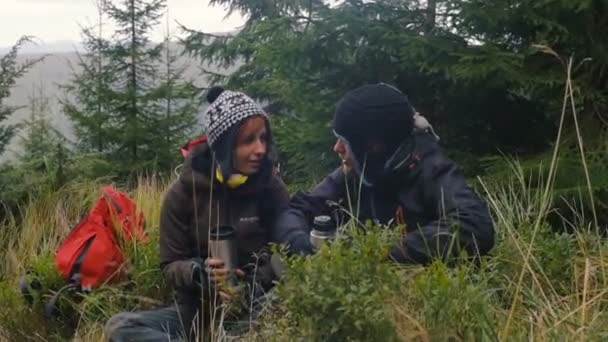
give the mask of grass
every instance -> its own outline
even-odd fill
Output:
[[[511,167],[514,176],[510,183],[482,182],[487,200],[496,218],[497,243],[491,254],[479,264],[463,261],[453,268],[437,262],[429,267],[409,266],[391,266],[392,270],[368,278],[369,267],[382,263],[372,256],[362,257],[356,252],[344,252],[338,245],[307,262],[299,261],[290,266],[291,275],[280,285],[283,290],[281,300],[275,309],[278,314],[269,317],[261,323],[262,328],[251,334],[253,340],[292,340],[296,337],[306,340],[363,340],[441,341],[556,340],[602,340],[608,337],[604,327],[608,324],[608,292],[606,272],[608,265],[608,243],[593,226],[592,221],[584,221],[580,216],[573,233],[557,231],[548,224],[547,198],[523,180],[523,169],[515,162]],[[362,304],[349,296],[360,292],[369,281],[375,281],[378,288],[366,295],[383,301],[382,307],[371,313],[364,310],[349,322],[361,320],[365,323],[384,322],[376,317],[370,322],[364,321],[374,314],[389,320],[396,336],[376,334],[374,338],[357,338],[356,329],[350,329],[350,336],[338,338],[317,338],[319,333],[330,327],[341,327],[346,324],[332,312],[351,300],[355,300],[354,306]],[[342,291],[330,288],[332,284],[341,284]],[[376,245],[367,237],[360,243]],[[325,277],[311,274],[316,272],[324,273]],[[301,313],[300,305],[308,309]],[[388,291],[382,287],[390,284]],[[343,265],[346,258],[348,266]]]
[[[374,322],[384,322],[379,331],[393,330],[385,339],[429,341],[443,340],[600,340],[607,337],[604,328],[608,323],[608,244],[589,218],[575,215],[570,232],[555,231],[547,222],[552,208],[546,203],[552,195],[532,186],[519,162],[511,162],[511,179],[507,183],[484,179],[480,180],[484,195],[496,217],[497,243],[491,254],[479,264],[464,262],[450,268],[438,262],[429,267],[387,265],[380,269],[373,265],[385,265],[383,259],[373,253],[354,254],[338,245],[314,258],[296,261],[279,289],[279,301],[246,338],[250,340],[290,340],[297,336],[305,339],[324,325],[344,326],[348,321],[366,327],[366,331],[374,331]],[[45,321],[38,306],[28,306],[17,291],[17,279],[30,267],[40,274],[49,293],[62,284],[54,269],[53,254],[64,237],[99,195],[100,184],[81,184],[35,199],[24,208],[22,220],[10,219],[1,226],[3,246],[1,253],[3,280],[0,284],[0,300],[5,308],[0,315],[0,333],[8,340],[30,340],[43,341],[64,340],[76,336],[86,341],[103,340],[103,323],[115,312],[153,307],[168,299],[158,266],[158,230],[161,198],[168,184],[157,179],[141,179],[129,192],[145,214],[150,241],[146,244],[129,246],[131,278],[127,284],[105,286],[86,296],[72,296],[63,301],[69,316],[55,321]],[[385,240],[362,236],[359,246],[377,246],[379,251]],[[375,298],[381,305],[359,302],[354,294]],[[366,274],[373,271],[375,284],[370,287]],[[356,311],[343,311],[350,307],[365,308],[358,317]],[[308,305],[300,304],[305,297]],[[308,316],[318,320],[304,320]]]
[[[130,245],[125,248],[129,258],[130,281],[119,286],[105,286],[86,296],[73,294],[65,297],[62,303],[66,315],[55,321],[45,321],[42,315],[42,304],[51,294],[62,286],[63,282],[54,265],[54,253],[70,230],[90,208],[101,193],[101,184],[93,183],[74,185],[31,201],[24,209],[22,219],[9,218],[1,227],[3,245],[0,252],[3,262],[0,267],[4,276],[0,285],[0,302],[12,304],[0,314],[0,331],[8,340],[65,340],[75,334],[85,340],[101,340],[103,323],[114,313],[128,309],[135,309],[157,306],[168,298],[159,269],[158,239],[161,196],[168,185],[154,178],[141,179],[133,188],[130,194],[144,212],[149,239],[147,243]],[[26,305],[17,289],[18,278],[33,269],[40,276],[44,288],[32,307]]]

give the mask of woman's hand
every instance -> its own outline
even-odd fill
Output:
[[[223,282],[228,278],[229,274],[229,270],[224,267],[224,260],[217,258],[209,258],[205,260],[205,271],[209,278],[210,284],[216,286]]]
[[[221,299],[228,302],[234,297],[235,293],[234,286],[228,282],[230,275],[230,271],[224,267],[224,260],[217,258],[208,258],[205,262],[205,269],[207,274],[209,278],[210,284],[215,287],[218,291]],[[245,277],[245,273],[239,269],[235,269],[235,275],[241,278]]]

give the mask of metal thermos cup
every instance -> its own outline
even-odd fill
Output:
[[[209,243],[209,252],[211,257],[223,260],[225,268],[229,270],[231,274],[237,269],[238,265],[236,243],[236,231],[234,227],[227,225],[223,225],[210,230]]]
[[[310,240],[315,249],[320,249],[323,244],[330,242],[335,239],[336,233],[336,228],[330,216],[325,215],[321,215],[314,218],[313,225],[312,229],[310,233]]]

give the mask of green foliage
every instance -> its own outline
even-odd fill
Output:
[[[605,19],[606,7],[600,0],[560,1],[460,1],[446,0],[425,2],[409,0],[385,1],[343,1],[333,5],[320,1],[254,1],[223,0],[211,2],[248,15],[246,26],[235,34],[219,36],[190,30],[184,44],[190,53],[199,57],[203,65],[236,66],[236,72],[228,76],[207,72],[213,81],[225,81],[231,87],[242,89],[261,99],[272,102],[273,114],[284,115],[291,124],[282,124],[276,129],[280,146],[289,156],[289,169],[304,170],[312,165],[327,169],[332,162],[315,163],[329,151],[331,135],[327,129],[336,101],[347,91],[364,83],[381,81],[392,83],[409,95],[414,106],[434,124],[446,149],[477,155],[494,154],[498,148],[505,153],[532,154],[545,150],[550,144],[563,93],[564,67],[555,57],[541,53],[534,44],[547,44],[565,57],[575,53],[578,57],[573,75],[579,110],[584,117],[604,128],[599,140],[605,139],[607,92],[606,59],[608,48],[601,42],[608,29]],[[305,179],[304,171],[293,174],[293,180]],[[588,56],[592,61],[578,63]]]
[[[424,318],[432,340],[445,340],[456,337],[463,340],[498,340],[495,314],[492,310],[492,295],[483,279],[474,279],[480,278],[474,265],[461,265],[454,269],[449,269],[445,264],[436,263],[420,273],[413,281],[412,285],[402,290],[409,292],[403,295],[412,301],[410,309],[417,308]]]
[[[606,147],[598,146],[591,151],[585,153],[593,197],[593,204],[589,196],[585,179],[585,171],[582,165],[580,153],[572,148],[568,148],[568,143],[565,143],[556,165],[557,169],[551,193],[552,197],[552,207],[556,209],[550,219],[555,227],[559,226],[569,231],[574,227],[592,218],[591,205],[594,205],[598,214],[598,220],[601,226],[608,225],[608,163]],[[551,155],[544,154],[520,161],[522,172],[522,178],[531,191],[542,193],[544,184],[548,179]],[[509,159],[493,157],[484,159],[483,167],[491,180],[503,184],[507,184],[514,181],[517,173],[513,173],[513,169],[509,164]]]
[[[152,229],[148,241],[144,243],[127,242],[124,249],[129,262],[126,266],[129,273],[129,280],[120,284],[109,284],[96,289],[89,294],[72,296],[63,299],[78,313],[79,318],[85,326],[82,330],[88,329],[108,320],[112,315],[125,311],[152,309],[170,301],[170,297],[159,267],[160,263],[158,251],[158,229]]]
[[[116,73],[111,102],[113,141],[114,147],[112,159],[126,164],[123,172],[132,172],[136,170],[166,171],[173,164],[171,160],[159,160],[156,156],[161,152],[161,157],[177,150],[174,141],[163,139],[169,134],[184,134],[179,128],[188,127],[193,121],[193,112],[187,112],[190,118],[185,121],[184,115],[167,118],[166,113],[158,110],[158,102],[167,98],[160,98],[165,92],[156,90],[157,85],[154,81],[159,69],[155,64],[161,61],[162,45],[153,45],[149,37],[150,31],[159,24],[165,5],[165,0],[155,0],[151,1],[135,0],[136,1],[108,2],[107,13],[109,17],[118,27],[113,40],[107,53],[108,63]],[[173,88],[174,80],[163,86]],[[175,76],[170,69],[168,75],[171,80]],[[171,108],[167,107],[171,116]]]
[[[17,160],[0,166],[0,196],[5,207],[11,211],[15,211],[17,207],[38,196],[56,191],[64,186],[69,182],[76,183],[81,181],[110,176],[109,167],[103,164],[96,157],[84,154],[76,154],[71,150],[67,140],[60,132],[53,127],[50,118],[54,112],[50,100],[45,94],[41,83],[31,94],[29,100],[29,118],[20,124],[22,128],[19,137],[21,150]]]
[[[7,291],[6,296],[14,296],[14,307],[22,307],[29,317],[51,328],[48,336],[59,334],[66,338],[73,334],[76,329],[86,330],[108,320],[112,315],[125,310],[140,310],[155,307],[168,300],[168,293],[164,285],[164,280],[158,267],[159,261],[157,248],[158,242],[158,234],[152,234],[148,242],[144,244],[131,243],[125,250],[128,257],[132,262],[129,266],[130,281],[120,284],[105,285],[89,293],[80,293],[72,291],[64,291],[58,301],[58,308],[59,316],[50,322],[43,317],[46,303],[52,295],[66,284],[56,268],[54,253],[46,255],[41,255],[33,260],[29,269],[36,276],[28,276],[28,280],[38,279],[41,284],[41,289],[33,292],[33,303],[31,307],[27,306],[20,294],[8,291],[9,285],[17,289],[16,285],[0,284],[0,291]],[[16,316],[10,319],[6,318],[1,322],[10,322],[20,328],[24,325],[17,322],[24,316]],[[16,336],[24,337],[31,335],[31,331],[11,331]],[[41,331],[38,327],[32,331]]]
[[[65,327],[59,322],[51,324],[41,315],[34,309],[28,306],[25,302],[15,283],[4,281],[0,283],[0,298],[4,309],[0,311],[0,321],[2,324],[2,329],[0,329],[0,339],[8,341],[22,341],[31,340],[34,335],[41,336],[50,341],[62,341],[70,338],[70,334],[63,330]]]
[[[144,243],[127,242],[123,247],[130,262],[129,266],[131,274],[130,281],[137,286],[139,295],[143,296],[147,296],[151,298],[160,298],[168,293],[163,292],[166,288],[165,283],[165,279],[159,267],[160,263],[160,256],[158,252],[159,238],[159,231],[158,226],[148,230],[148,241]]]
[[[519,71],[510,89],[524,93],[526,97],[542,99],[551,103],[557,108],[561,104],[559,94],[563,87],[563,67],[556,63],[549,63],[532,48],[535,43],[547,45],[566,57],[574,54],[580,60],[590,58],[586,65],[576,69],[573,77],[577,84],[577,94],[580,105],[580,111],[591,115],[604,112],[608,103],[606,87],[608,80],[605,73],[607,62],[606,56],[608,46],[603,38],[608,30],[608,23],[605,19],[608,9],[605,2],[600,0],[552,0],[542,1],[520,0],[515,3],[509,1],[499,0],[491,2],[477,0],[463,2],[458,28],[463,35],[481,42],[482,46],[491,45],[496,49],[512,52],[512,55],[504,54],[476,62],[492,62],[499,64],[517,63]],[[504,75],[513,75],[510,68]],[[554,112],[554,119],[559,114]]]
[[[170,300],[159,266],[158,241],[159,237],[158,220],[162,191],[154,181],[148,180],[139,184],[131,195],[146,216],[148,238],[147,242],[121,241],[128,261],[126,265],[129,276],[127,281],[117,284],[106,284],[88,294],[67,290],[62,291],[58,301],[60,315],[51,321],[44,318],[44,306],[52,295],[66,284],[55,266],[55,252],[69,231],[91,207],[99,194],[100,184],[82,184],[79,188],[66,189],[32,198],[22,221],[3,223],[2,228],[0,254],[6,263],[1,269],[4,276],[0,285],[0,299],[10,307],[2,312],[12,314],[0,315],[0,324],[12,340],[24,340],[38,334],[44,339],[57,340],[67,340],[74,336],[75,332],[85,340],[99,340],[102,326],[111,315],[123,311],[146,309],[157,307]],[[40,291],[33,291],[33,303],[28,305],[18,291],[17,280],[29,270],[27,278],[31,281],[37,279],[41,285]],[[13,255],[20,255],[19,267],[12,266],[9,262]]]
[[[63,187],[77,187],[86,182],[100,182],[107,181],[112,178],[115,168],[106,159],[94,154],[74,154],[61,145],[44,147],[48,150],[48,154],[39,158],[31,158],[25,161],[0,166],[0,195],[2,206],[0,210],[0,218],[4,218],[7,212],[17,213],[19,207],[39,197],[59,190]]]
[[[288,271],[277,287],[278,302],[266,309],[257,327],[244,340],[275,341],[304,339],[316,341],[335,340],[526,340],[567,339],[600,340],[605,338],[604,327],[608,322],[606,285],[608,281],[607,244],[601,233],[587,228],[587,221],[577,221],[575,233],[555,233],[542,214],[540,198],[530,183],[520,181],[524,169],[508,166],[515,178],[510,182],[482,184],[496,220],[496,245],[491,254],[479,263],[462,262],[449,267],[439,261],[427,267],[394,265],[387,258],[389,248],[397,237],[396,232],[369,227],[367,231],[346,229],[343,237],[311,258],[294,257],[287,260]],[[149,241],[144,244],[126,244],[124,248],[129,256],[130,280],[124,283],[104,286],[87,295],[67,293],[60,301],[64,315],[51,323],[42,319],[41,305],[62,283],[55,269],[53,253],[66,234],[64,225],[77,222],[79,214],[86,210],[96,198],[96,184],[85,184],[70,191],[64,188],[53,194],[45,194],[32,199],[22,222],[4,223],[0,231],[2,259],[9,264],[13,260],[25,260],[22,266],[36,271],[43,283],[43,290],[32,307],[26,305],[17,290],[16,279],[24,273],[22,268],[2,267],[4,278],[0,284],[0,298],[5,308],[0,315],[1,334],[9,340],[23,340],[36,335],[48,340],[67,340],[75,333],[84,340],[100,340],[102,327],[110,316],[120,311],[149,309],[168,302],[169,298],[158,265],[158,221],[161,197],[166,185],[150,180],[141,180],[131,194],[145,214],[148,223]]]
[[[152,92],[150,96],[156,99],[155,109],[156,115],[156,139],[150,143],[151,147],[156,153],[154,162],[159,170],[164,171],[177,164],[178,158],[182,158],[176,152],[191,136],[196,126],[195,114],[198,110],[199,100],[196,95],[198,91],[191,80],[184,80],[184,74],[187,66],[178,64],[178,55],[174,52],[176,48],[171,41],[171,37],[167,35],[161,62],[163,66],[159,70],[159,77],[155,80],[157,87]]]
[[[283,117],[273,117],[272,124],[274,136],[280,151],[286,158],[286,163],[281,165],[281,173],[283,178],[292,186],[299,184],[307,184],[313,186],[311,180],[318,180],[325,176],[327,171],[330,167],[335,165],[338,159],[335,154],[331,149],[334,142],[332,139],[333,135],[328,127],[327,123],[311,121],[304,118],[295,120]]]
[[[20,160],[25,162],[44,158],[55,152],[60,153],[58,150],[65,150],[66,140],[64,136],[57,130],[52,125],[49,115],[52,111],[50,99],[44,92],[43,84],[41,84],[33,90],[29,97],[29,118],[22,123],[22,132],[20,140],[22,151]],[[59,165],[65,161],[59,160]]]
[[[103,0],[97,3],[99,19],[96,27],[83,27],[81,33],[84,50],[84,54],[78,53],[78,60],[77,64],[80,69],[78,73],[74,72],[70,82],[62,86],[67,96],[62,101],[63,111],[74,124],[75,133],[78,140],[78,146],[81,151],[102,153],[111,149],[112,129],[111,116],[112,84],[116,82],[116,71],[109,62],[108,54],[110,54],[111,42],[103,38]]]
[[[564,260],[574,261],[577,257],[577,250],[576,236],[572,234],[554,232],[549,225],[543,225],[535,237],[533,253],[536,257],[536,262],[532,267],[543,274],[537,281],[553,291],[565,296],[570,291],[575,270],[572,264],[564,264]],[[505,280],[514,281],[525,266],[524,246],[531,243],[532,233],[531,224],[518,227],[520,234],[517,239],[506,236],[500,236],[502,243],[498,244],[493,253],[497,258],[496,262],[485,266],[492,269],[491,275],[488,279],[490,285],[495,285],[497,289],[502,289],[497,292],[498,296],[513,295],[505,291],[512,286],[508,281],[505,285]],[[530,296],[539,295],[531,292]],[[533,283],[534,279],[526,279]],[[529,286],[534,287],[531,282]],[[504,301],[506,298],[501,297]]]
[[[603,0],[533,0],[341,1],[331,5],[321,0],[211,0],[215,4],[246,15],[247,23],[238,33],[218,36],[187,30],[186,49],[206,66],[237,67],[229,77],[206,70],[209,79],[244,91],[267,103],[277,141],[289,161],[284,170],[293,190],[324,174],[337,160],[332,156],[330,123],[335,103],[345,92],[365,82],[391,82],[408,94],[416,108],[430,119],[453,157],[468,161],[468,172],[491,174],[482,184],[496,220],[497,240],[492,255],[479,265],[466,263],[450,268],[440,262],[427,267],[398,267],[386,261],[392,233],[382,231],[354,232],[351,240],[340,240],[314,257],[289,259],[288,275],[278,287],[279,301],[256,335],[263,340],[527,340],[535,339],[598,340],[606,339],[608,267],[604,232],[590,229],[591,205],[596,207],[601,228],[608,222],[606,165],[607,53],[607,8]],[[137,192],[151,225],[150,243],[125,246],[130,259],[131,280],[124,284],[103,287],[86,296],[69,294],[61,300],[67,316],[51,325],[41,319],[40,303],[63,282],[54,271],[52,252],[64,235],[59,227],[73,221],[84,206],[82,193],[69,203],[74,183],[100,176],[124,176],[127,172],[166,169],[188,126],[196,101],[192,84],[179,82],[182,68],[173,65],[176,57],[149,42],[146,34],[158,22],[163,0],[114,2],[104,10],[119,27],[113,40],[106,40],[98,27],[83,30],[87,52],[79,61],[82,71],[68,87],[64,110],[75,122],[82,156],[51,144],[27,149],[37,156],[0,169],[0,199],[15,210],[19,203],[30,203],[20,219],[6,219],[0,227],[0,254],[5,261],[0,286],[0,338],[23,340],[35,335],[45,339],[69,340],[75,328],[84,340],[99,340],[99,329],[110,315],[123,310],[146,309],[168,299],[158,267],[157,234],[161,190]],[[593,200],[585,191],[585,175],[569,131],[558,161],[558,171],[545,209],[544,188],[549,172],[549,158],[544,155],[525,159],[519,167],[488,157],[481,164],[477,156],[497,151],[525,155],[548,148],[563,95],[564,67],[557,58],[576,55],[572,78],[578,111],[584,129]],[[16,65],[15,58],[23,39],[3,58],[0,79],[0,122],[15,109],[1,105],[13,83],[32,64]],[[46,291],[33,307],[25,305],[15,287],[23,263],[40,273]],[[0,146],[14,132],[14,127],[0,128]],[[561,56],[545,55],[533,44],[546,44]],[[47,132],[39,120],[31,132]],[[84,181],[81,192],[93,192]]]
[[[28,60],[21,64],[17,63],[17,59],[20,48],[31,41],[30,37],[24,36],[18,40],[8,53],[0,57],[0,123],[6,119],[19,108],[12,106],[7,106],[4,102],[10,95],[11,88],[15,85],[16,80],[23,75],[35,64],[44,58]],[[15,125],[4,125],[0,127],[0,154],[3,153],[7,145],[16,133],[18,127]]]
[[[391,294],[398,287],[399,279],[393,268],[386,262],[390,245],[387,233],[376,228],[366,233],[354,233],[352,240],[338,240],[329,248],[324,248],[315,256],[311,258],[294,257],[289,260],[286,280],[279,286],[278,295],[293,324],[297,327],[290,337],[316,341],[320,340],[343,341],[364,340],[387,341],[395,340],[394,327],[390,320],[385,305]]]
[[[106,157],[114,166],[116,173],[122,178],[145,172],[168,173],[177,162],[179,148],[191,134],[195,121],[195,115],[198,103],[193,84],[182,80],[184,67],[176,65],[176,56],[171,52],[170,39],[166,39],[166,44],[153,44],[148,34],[157,26],[165,8],[165,0],[146,1],[142,0],[122,1],[107,1],[98,6],[100,17],[97,27],[82,29],[86,52],[79,59],[78,65],[82,69],[65,88],[68,99],[64,100],[64,110],[74,123],[81,150],[85,152],[95,152]],[[107,40],[102,32],[104,14],[117,26],[111,40]]]

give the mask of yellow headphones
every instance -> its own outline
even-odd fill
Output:
[[[248,176],[236,173],[232,174],[226,183],[227,184],[229,188],[233,189],[238,187],[242,185],[247,182],[248,178]],[[219,169],[219,165],[216,169],[216,178],[220,183],[224,183],[224,178],[220,168]]]

